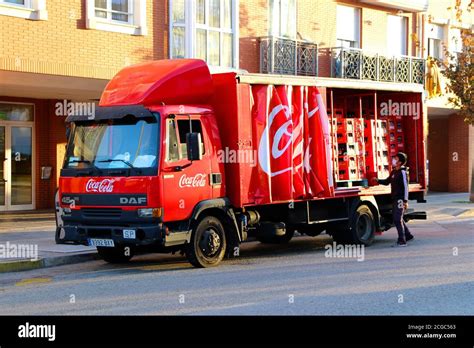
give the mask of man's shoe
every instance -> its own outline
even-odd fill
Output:
[[[398,242],[393,245],[391,246],[394,247],[406,247],[407,245],[407,243],[405,242]]]
[[[412,235],[408,235],[410,236],[406,236],[406,240],[407,242],[414,239],[414,236]]]

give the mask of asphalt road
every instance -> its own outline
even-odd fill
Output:
[[[272,246],[251,242],[244,244],[239,258],[225,261],[218,268],[204,269],[193,269],[182,256],[160,255],[147,255],[136,257],[126,266],[109,265],[101,261],[23,272],[0,274],[0,315],[86,315],[119,314],[168,315],[180,314],[203,315],[370,315],[474,315],[474,218],[438,222],[420,221],[409,223],[415,238],[406,248],[391,248],[397,234],[393,229],[378,237],[372,246],[364,250],[364,259],[326,257],[325,244],[333,241],[325,235],[314,238],[297,236],[287,246]]]

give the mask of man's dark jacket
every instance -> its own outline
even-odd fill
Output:
[[[399,200],[403,200],[403,202],[408,202],[408,195],[409,189],[408,184],[409,184],[407,171],[407,167],[402,167],[398,170],[394,168],[387,179],[378,179],[378,182],[383,185],[391,185],[391,193],[392,201],[396,202]]]

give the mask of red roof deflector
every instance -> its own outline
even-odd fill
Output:
[[[157,105],[162,103],[171,105],[182,104],[206,104],[213,94],[213,87],[212,78],[207,65],[204,61],[196,59],[174,59],[172,60],[161,60],[137,64],[122,69],[107,85],[101,97],[99,106],[130,105]]]

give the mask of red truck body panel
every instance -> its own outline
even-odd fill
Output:
[[[330,154],[330,140],[329,121],[324,104],[316,86],[293,86],[253,85],[238,83],[235,73],[213,75],[215,95],[213,103],[224,149],[239,160],[226,162],[228,196],[236,206],[273,203],[305,199],[333,197],[334,193],[334,185],[332,179],[331,161],[326,159]]]

